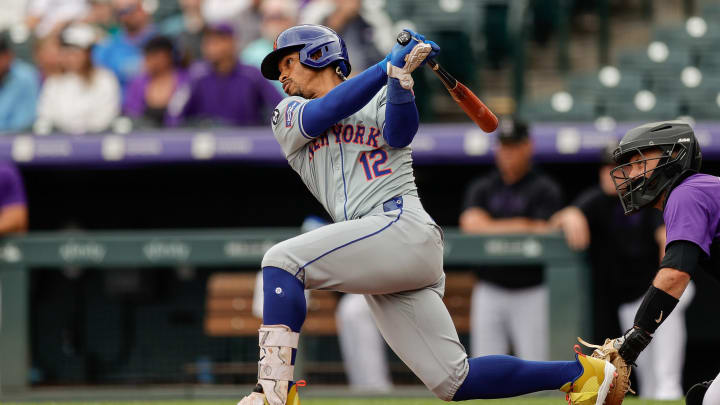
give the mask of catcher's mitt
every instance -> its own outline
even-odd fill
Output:
[[[591,355],[592,357],[604,360],[613,364],[616,368],[616,375],[603,405],[620,405],[628,391],[634,394],[635,393],[630,387],[630,380],[631,367],[619,354],[617,349],[614,344],[614,340],[607,338],[602,346],[591,344],[578,337],[578,341],[585,346],[595,349]]]

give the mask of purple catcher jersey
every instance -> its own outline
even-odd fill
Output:
[[[715,241],[715,245],[720,244],[720,177],[703,174],[696,174],[687,178],[671,192],[664,210],[664,218],[666,226],[667,244],[679,240],[685,240],[697,244],[709,257],[711,254],[711,246]]]

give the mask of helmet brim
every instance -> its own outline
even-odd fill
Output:
[[[305,45],[294,45],[276,49],[267,55],[266,55],[261,64],[261,71],[264,77],[270,80],[278,80],[280,75],[278,64],[283,57],[292,52],[302,49]]]

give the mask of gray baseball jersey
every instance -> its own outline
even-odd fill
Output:
[[[359,218],[375,207],[395,196],[404,195],[417,196],[413,173],[410,147],[392,149],[381,136],[385,120],[386,87],[384,87],[368,104],[359,111],[326,130],[324,134],[313,139],[302,129],[301,120],[305,104],[310,100],[299,97],[289,97],[280,102],[273,114],[273,132],[291,166],[300,176],[308,188],[336,222]]]
[[[327,130],[319,137],[311,138],[302,127],[304,106],[310,101],[299,97],[288,97],[280,103],[273,114],[273,130],[292,168],[296,171],[313,194],[324,206],[336,222],[277,244],[267,251],[262,262],[263,269],[270,266],[286,270],[302,281],[306,289],[321,289],[364,294],[379,330],[392,349],[437,396],[445,400],[452,398],[468,372],[467,355],[459,340],[451,318],[442,300],[444,285],[442,232],[423,208],[418,197],[413,175],[411,148],[391,148],[382,137],[385,118],[385,91],[384,87],[365,107]]]

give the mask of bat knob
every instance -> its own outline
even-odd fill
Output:
[[[402,45],[402,46],[406,45],[410,42],[411,38],[411,34],[408,32],[403,30],[398,34],[397,39],[398,44]]]

